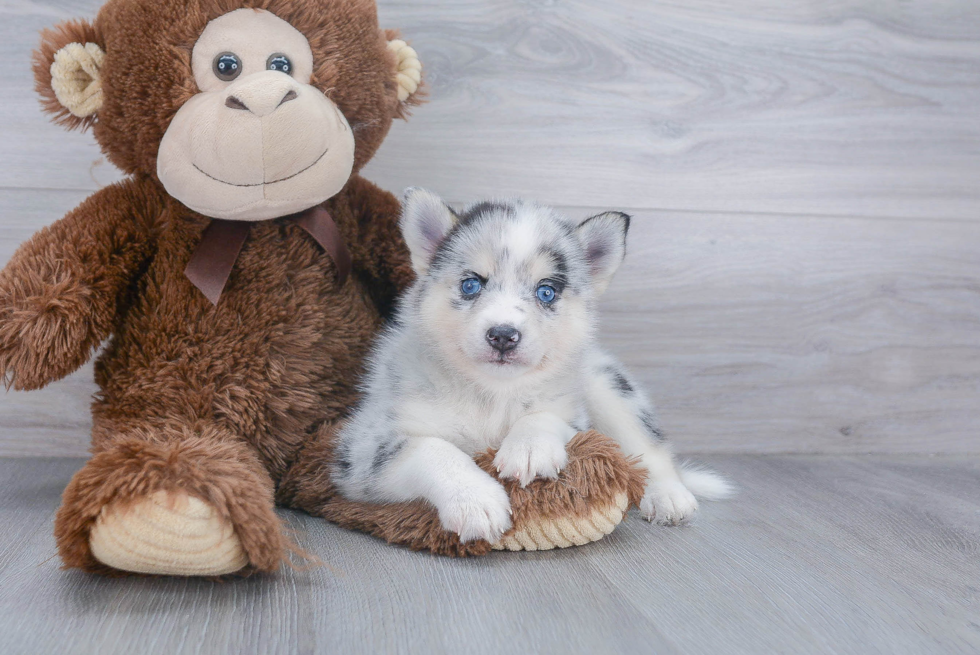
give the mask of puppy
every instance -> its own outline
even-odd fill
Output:
[[[724,498],[731,490],[723,479],[708,471],[678,469],[646,398],[621,364],[599,347],[596,337],[597,301],[624,258],[629,216],[613,211],[574,224],[550,209],[526,202],[480,202],[458,213],[425,189],[408,189],[401,224],[418,279],[402,296],[396,318],[382,335],[371,357],[362,400],[341,432],[332,477],[342,494],[352,499],[382,503],[425,499],[437,508],[442,525],[465,541],[482,538],[494,543],[511,527],[509,499],[502,485],[475,465],[473,455],[488,448],[498,448],[494,463],[502,477],[517,479],[523,487],[537,477],[556,478],[567,462],[566,445],[578,431],[593,428],[616,440],[627,455],[637,455],[650,474],[640,511],[648,519],[672,526],[691,516],[698,506],[695,496]]]

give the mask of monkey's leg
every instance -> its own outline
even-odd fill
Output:
[[[55,521],[55,534],[64,566],[107,574],[136,573],[193,576],[206,576],[276,570],[283,558],[286,541],[273,508],[273,486],[271,478],[249,446],[216,427],[175,423],[160,425],[129,424],[118,431],[97,423],[94,455],[69,483]]]

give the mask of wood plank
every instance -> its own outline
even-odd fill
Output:
[[[432,101],[390,136],[366,173],[391,188],[425,184],[456,200],[489,193],[537,197],[548,203],[725,211],[980,218],[980,124],[974,112],[980,98],[980,11],[968,0],[937,4],[928,0],[882,4],[856,0],[818,4],[755,0],[740,3],[616,0],[599,4],[583,1],[558,3],[462,2],[435,17],[415,2],[382,3],[383,22],[401,27],[426,63]]]
[[[733,501],[708,505],[690,530],[648,532],[640,522],[628,521],[613,535],[628,540],[633,547],[595,554],[595,569],[688,652],[761,653],[914,653],[971,652],[980,646],[980,632],[974,618],[980,607],[975,591],[977,545],[980,534],[980,468],[975,457],[954,466],[950,459],[825,457],[776,457],[712,458],[743,489]],[[970,480],[969,500],[953,498],[908,476],[891,473],[896,467],[920,480],[952,475]],[[658,572],[648,576],[634,573],[643,567]],[[944,622],[943,635],[930,627]]]
[[[980,15],[973,0],[874,3],[858,0],[819,4],[755,0],[737,3],[627,0],[527,3],[514,0],[462,0],[447,8],[440,3],[386,0],[379,5],[383,25],[400,27],[422,54],[430,87],[430,103],[417,109],[410,123],[397,125],[365,174],[388,189],[424,184],[457,201],[488,194],[530,196],[552,204],[667,208],[697,210],[978,219],[980,213],[980,120]],[[0,187],[92,189],[116,176],[87,135],[69,134],[44,122],[33,95],[28,58],[39,28],[75,15],[92,15],[100,3],[95,0],[44,3],[15,0],[0,8],[8,32],[0,47],[5,62],[0,79],[7,90],[0,131]]]
[[[975,222],[861,219],[653,212],[635,212],[627,259],[602,304],[604,342],[637,373],[660,408],[664,426],[681,452],[979,452],[980,291],[979,224]],[[88,402],[94,388],[88,368],[39,392],[6,394],[0,401],[1,455],[83,454],[87,448]],[[0,263],[35,230],[81,200],[85,192],[0,191],[0,216],[18,216],[23,227],[0,227]],[[590,210],[570,207],[568,214],[585,218]]]
[[[683,452],[980,452],[980,286],[979,227],[978,223],[639,212],[632,224],[628,257],[602,304],[604,342],[639,374],[659,406],[665,428]]]
[[[0,459],[0,518],[42,527],[28,536],[0,531],[0,643],[3,653],[346,652],[517,652],[800,653],[965,653],[980,650],[978,544],[980,540],[980,459],[975,457],[713,456],[707,462],[735,480],[743,490],[732,501],[706,504],[694,525],[670,529],[648,524],[632,514],[609,538],[583,548],[539,553],[495,553],[483,558],[455,560],[408,552],[298,513],[283,512],[300,544],[330,565],[221,583],[179,579],[108,579],[59,570],[49,526],[60,492],[80,460]],[[938,480],[961,481],[954,496]]]

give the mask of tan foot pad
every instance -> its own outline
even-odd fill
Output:
[[[118,502],[103,508],[90,534],[90,545],[93,556],[104,564],[120,570],[140,573],[187,576],[208,576],[228,574],[240,570],[249,562],[230,521],[219,516],[210,505],[199,499],[185,494],[159,491],[141,500],[121,506]]]
[[[599,540],[613,531],[623,519],[629,503],[627,493],[620,493],[615,496],[612,503],[603,507],[596,507],[588,516],[578,517],[573,516],[545,519],[522,526],[492,545],[493,550],[527,551],[544,550],[582,545]]]

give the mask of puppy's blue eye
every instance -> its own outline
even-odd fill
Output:
[[[536,295],[540,301],[546,304],[552,303],[556,297],[556,290],[551,285],[542,285],[537,288]]]
[[[474,277],[472,278],[468,278],[462,281],[461,286],[461,290],[464,295],[469,296],[474,295],[480,291],[482,287],[480,280]]]

